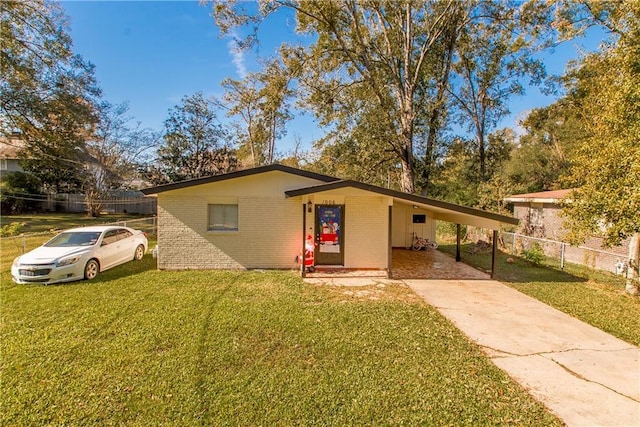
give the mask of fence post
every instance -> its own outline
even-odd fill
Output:
[[[560,266],[561,270],[564,270],[564,266],[565,248],[565,244],[563,241],[561,244],[561,255]]]
[[[497,246],[498,234],[498,230],[493,230],[492,243],[492,253],[491,272],[491,276],[490,274],[491,279],[495,279],[496,267]]]

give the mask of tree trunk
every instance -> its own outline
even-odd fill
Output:
[[[435,147],[437,134],[440,129],[440,124],[441,116],[446,110],[445,97],[449,83],[453,55],[458,38],[458,31],[454,31],[458,24],[458,20],[461,16],[458,16],[448,33],[447,42],[444,59],[443,68],[438,80],[436,96],[433,109],[429,117],[429,130],[427,138],[426,149],[424,160],[423,178],[424,186],[421,190],[421,196],[427,196],[433,167],[435,160]]]
[[[486,161],[486,157],[484,139],[484,135],[479,135],[479,146],[480,168],[480,178],[481,182],[486,182],[486,167],[485,165]]]
[[[431,115],[430,120],[428,136],[427,137],[426,150],[424,158],[424,165],[422,174],[423,182],[423,186],[420,192],[422,196],[428,196],[428,191],[434,159],[435,144],[435,140],[437,132],[435,127],[438,119],[438,109],[436,108]]]
[[[401,184],[401,191],[411,194],[414,194],[414,170],[413,147],[413,113],[409,108],[405,108],[401,122],[402,128],[400,137],[401,139],[401,147],[400,158],[402,170],[400,186]]]
[[[631,238],[629,245],[628,267],[626,287],[627,292],[633,295],[638,295],[640,291],[640,233],[635,233]]]
[[[401,174],[401,181],[400,183],[401,187],[401,191],[411,194],[414,192],[414,179],[413,160],[411,156],[404,156],[401,160],[401,165],[402,169]]]
[[[481,182],[486,182],[486,141],[485,143],[486,135],[486,130],[484,118],[485,112],[486,110],[483,105],[481,116],[477,118],[477,125],[476,123],[478,145],[479,161],[479,166],[480,178]]]

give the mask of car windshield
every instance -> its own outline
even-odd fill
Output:
[[[101,232],[62,232],[44,245],[44,246],[49,247],[82,246],[90,246],[96,244],[100,236]]]

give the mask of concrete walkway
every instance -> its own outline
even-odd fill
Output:
[[[453,323],[473,341],[479,345],[497,366],[522,385],[569,426],[640,426],[640,349],[502,284],[492,280],[417,280],[405,279],[403,281]]]

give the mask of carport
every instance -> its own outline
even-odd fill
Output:
[[[385,214],[386,220],[377,222],[372,232],[380,230],[379,226],[385,223],[387,228],[386,239],[378,240],[381,244],[386,240],[386,277],[395,278],[394,270],[395,264],[406,266],[400,268],[406,275],[407,264],[411,259],[415,262],[423,262],[419,270],[424,270],[429,263],[435,260],[412,258],[408,255],[403,257],[400,251],[411,246],[414,234],[435,241],[436,221],[446,221],[457,225],[456,251],[455,262],[461,262],[460,241],[462,224],[493,230],[491,278],[495,276],[495,263],[497,248],[497,235],[501,225],[506,224],[517,225],[519,221],[513,217],[464,206],[350,180],[340,180],[284,192],[288,198],[300,197],[302,202],[302,247],[304,247],[308,229],[307,217],[313,211],[312,206],[324,200],[330,200],[335,204],[345,203],[349,209],[348,200],[363,199],[366,194],[371,201],[373,196],[377,196],[376,209],[386,206],[389,214]],[[330,267],[340,273],[348,272],[338,264]],[[361,204],[356,214],[366,216]],[[306,273],[303,266],[300,271],[303,277]],[[346,216],[353,218],[352,209]],[[354,250],[353,246],[345,250]],[[400,263],[402,258],[405,263]],[[370,221],[373,227],[374,221]]]
[[[498,232],[502,224],[517,225],[520,221],[516,218],[483,210],[441,201],[427,198],[422,196],[387,190],[393,198],[393,208],[391,212],[390,225],[392,258],[390,277],[395,277],[393,270],[399,262],[400,268],[405,270],[403,274],[407,274],[406,268],[401,266],[413,260],[414,268],[421,270],[424,278],[430,275],[423,267],[419,267],[422,263],[420,256],[413,256],[402,253],[401,249],[410,247],[416,227],[420,227],[421,215],[426,215],[427,220],[432,220],[433,224],[427,236],[430,240],[435,240],[435,221],[443,221],[456,224],[456,249],[455,262],[461,262],[461,225],[473,226],[492,230],[492,260],[490,278],[495,277]],[[426,255],[424,261],[426,265],[445,262],[443,258],[436,255],[430,256]],[[464,279],[469,273],[458,272]],[[404,216],[404,220],[396,218]],[[441,256],[448,257],[437,251]],[[417,222],[415,216],[419,217]],[[442,272],[438,273],[442,277]]]

